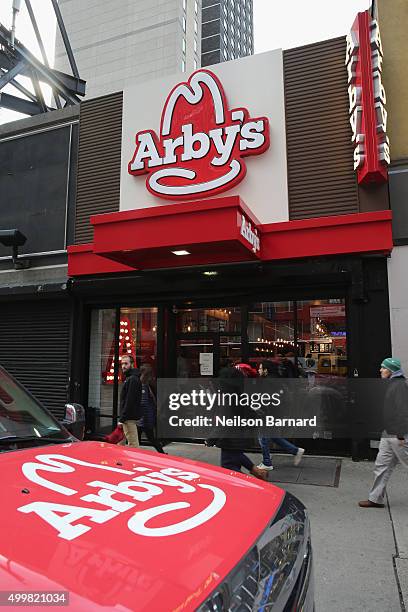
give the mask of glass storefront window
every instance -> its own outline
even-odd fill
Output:
[[[297,361],[297,373],[304,376],[312,374],[322,377],[344,377],[348,374],[345,299],[322,299],[293,302],[260,302],[250,306],[248,316],[249,360],[256,366],[262,361],[271,360],[279,364]]]
[[[248,323],[249,360],[253,363],[258,365],[263,360],[279,358],[279,356],[294,355],[295,351],[294,319],[294,304],[290,301],[283,302],[261,302],[253,304],[249,307]]]
[[[111,428],[113,412],[113,377],[112,356],[114,356],[115,340],[115,326],[116,314],[115,309],[94,309],[91,314],[90,352],[89,367],[88,410],[93,412],[95,420],[94,426],[96,430]]]
[[[347,336],[345,302],[344,298],[332,300],[321,300],[301,301],[297,303],[298,339],[298,361],[306,372],[311,372],[319,376],[347,376],[348,369],[347,358]]]
[[[121,308],[119,312],[115,309],[94,309],[91,313],[88,408],[94,415],[94,429],[101,432],[111,431],[119,402],[120,394],[123,382],[123,377],[120,366],[120,361],[124,355],[130,355],[134,358],[136,367],[140,367],[144,363],[149,363],[156,372],[157,348],[157,308]],[[117,386],[118,394],[114,398],[115,380],[115,370],[117,374]]]
[[[240,333],[241,329],[241,308],[226,307],[228,308],[216,308],[184,309],[177,312],[176,329],[177,333],[206,332],[214,332],[218,333],[227,332],[236,332]]]
[[[242,351],[241,336],[220,336],[220,365],[223,366],[227,363],[231,362],[238,363],[242,361]]]
[[[120,308],[120,326],[118,343],[119,349],[119,362],[121,357],[130,353],[133,357],[136,368],[140,368],[145,362],[151,365],[155,374],[157,370],[157,308],[129,308]],[[120,395],[124,381],[124,377],[120,370],[118,380],[118,393],[117,402],[119,415],[120,403]]]
[[[126,346],[123,347],[123,355],[130,350],[135,360],[136,367],[140,367],[144,363],[149,363],[156,372],[157,365],[156,361],[157,357],[157,308],[120,308],[121,331],[123,329],[122,324],[123,322],[130,333],[124,334],[121,341],[126,341]]]

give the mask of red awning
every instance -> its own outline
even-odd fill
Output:
[[[172,268],[201,265],[210,265],[233,262],[265,261],[357,253],[389,253],[392,249],[391,210],[282,222],[262,225],[238,196],[231,196],[192,202],[91,216],[91,222],[94,227],[94,240],[92,244],[72,246],[68,248],[68,274],[73,276],[132,271],[138,269]]]

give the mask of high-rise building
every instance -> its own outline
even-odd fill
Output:
[[[191,71],[200,66],[201,48],[201,0],[60,0],[59,4],[64,21],[81,77],[87,81],[87,98],[94,97],[121,90],[130,82],[141,82],[177,72]],[[56,45],[55,68],[69,71],[69,66],[64,49],[62,38],[58,35]]]
[[[202,0],[202,14],[201,65],[205,66],[253,54],[254,49],[253,34],[253,0]]]

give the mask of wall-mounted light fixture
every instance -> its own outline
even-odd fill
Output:
[[[9,229],[7,230],[0,230],[0,243],[7,247],[12,247],[12,259],[15,269],[27,269],[30,265],[30,261],[27,259],[22,259],[18,257],[18,247],[25,244],[27,239],[25,235],[21,233],[18,229]]]

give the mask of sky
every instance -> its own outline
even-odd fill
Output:
[[[285,49],[347,34],[357,12],[369,9],[371,0],[253,0],[254,10],[254,33],[255,53],[281,48]],[[31,0],[38,24],[51,66],[53,61],[55,38],[55,20],[51,0]],[[40,57],[38,45],[30,22],[24,0],[22,0],[20,13],[17,18],[16,35],[33,53]],[[11,27],[12,0],[0,0],[0,22],[7,27]],[[0,108],[0,124],[20,118],[20,115]],[[15,93],[15,89],[5,89],[9,93]]]
[[[290,48],[347,34],[357,13],[369,9],[372,0],[253,0],[254,10],[254,32],[255,54],[277,48]]]

